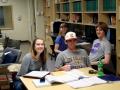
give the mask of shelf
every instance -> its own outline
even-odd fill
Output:
[[[112,14],[113,12],[113,14],[117,12],[115,11],[101,11],[98,13],[107,13],[105,14],[110,13]]]
[[[118,37],[119,42],[120,41],[120,37]]]
[[[98,22],[102,21],[108,24],[109,28],[117,29],[116,28],[116,0],[111,0],[111,2],[108,1],[110,0],[57,0],[55,4],[55,14],[56,18],[54,19],[58,19],[64,22],[66,22],[66,21],[70,23],[72,22],[73,23],[87,25],[95,26]],[[109,4],[111,5],[106,5]],[[113,2],[113,6],[112,4]]]
[[[111,34],[111,37],[109,37],[111,43],[117,46],[115,46],[118,55],[115,57],[119,57],[120,60],[120,50],[117,49],[120,49],[120,36],[119,38],[120,32],[120,0],[54,0],[55,12],[54,10],[55,17],[54,19],[55,21],[64,22],[68,23],[70,31],[75,29],[77,25],[81,27],[85,34],[86,34],[88,41],[93,42],[91,41],[95,39],[95,27],[98,22],[105,22],[107,24]],[[120,69],[118,68],[116,69],[119,69],[117,73],[120,73]],[[79,31],[82,29],[78,29]],[[93,35],[91,36],[91,33]],[[90,38],[92,37],[93,37],[94,38]],[[120,61],[119,64],[120,66]]]
[[[116,25],[108,25],[108,28],[111,28],[116,29]]]
[[[116,13],[99,13],[99,17],[101,21],[102,19],[102,21],[108,23],[106,24],[111,25],[115,26],[116,24]]]
[[[83,13],[83,23],[94,24],[96,24],[98,21],[98,14],[96,13]]]
[[[120,55],[116,56],[119,58],[120,61]]]

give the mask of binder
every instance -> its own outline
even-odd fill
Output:
[[[102,77],[98,77],[109,82],[116,81],[120,81],[120,77],[118,77],[112,74],[109,74]]]

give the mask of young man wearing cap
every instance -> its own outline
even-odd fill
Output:
[[[65,39],[65,40],[68,46],[68,48],[64,51],[58,54],[57,58],[56,59],[55,66],[55,70],[61,70],[66,71],[76,68],[80,68],[85,67],[90,65],[89,62],[87,52],[83,49],[78,49],[76,48],[77,38],[76,34],[73,32],[68,32],[67,34],[66,32]]]

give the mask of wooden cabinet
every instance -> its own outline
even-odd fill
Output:
[[[116,19],[117,17],[116,22],[116,30],[117,28],[116,33],[116,46],[117,58],[116,56],[117,60],[117,75],[120,76],[120,0],[116,0],[116,8],[117,6],[116,11],[117,9],[116,14]]]

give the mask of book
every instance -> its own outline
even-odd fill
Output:
[[[120,81],[120,77],[118,77],[112,74],[107,74],[109,75],[105,75],[102,77],[98,77],[108,82],[109,84],[109,82],[113,82]]]
[[[86,87],[94,85],[107,83],[107,81],[99,78],[97,76],[93,76],[91,77],[85,78],[79,79],[79,80],[67,83],[67,85],[71,86],[73,88],[79,88]]]
[[[50,86],[51,85],[46,79],[44,82],[40,82],[40,79],[33,79],[33,82],[36,87],[41,87],[46,86]]]
[[[46,80],[52,84],[56,84],[57,82],[57,84],[62,83],[60,84],[65,83],[66,83],[78,80],[81,78],[87,77],[89,76],[84,75],[83,72],[78,71],[80,70],[74,69],[73,70],[65,72],[65,74],[63,75],[57,76],[51,75],[47,75],[45,78]]]
[[[23,76],[23,77],[32,78],[36,78],[37,79],[38,78],[39,79],[44,77],[49,74],[51,73],[48,71],[31,71],[31,72],[24,75]]]

